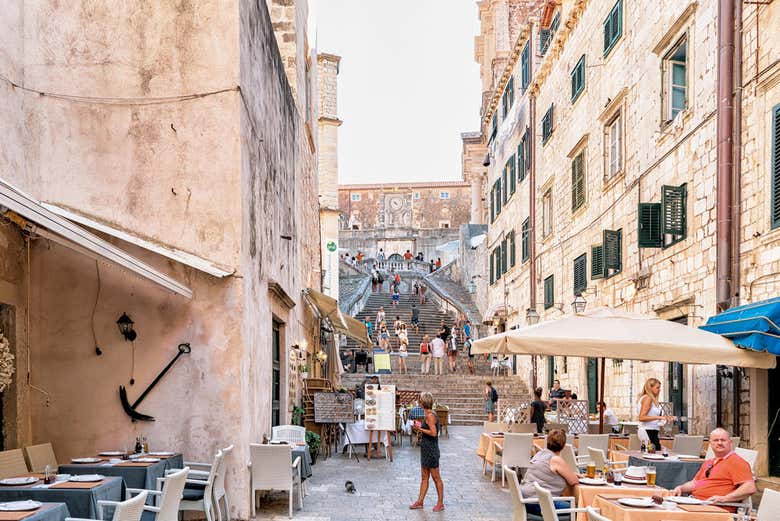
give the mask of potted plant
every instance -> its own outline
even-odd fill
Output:
[[[321,447],[321,436],[314,432],[306,430],[306,442],[308,446],[312,462],[312,465],[316,463],[317,457]]]
[[[304,408],[297,405],[293,407],[292,416],[291,420],[293,425],[303,426],[303,417],[305,412]]]
[[[301,364],[298,369],[304,379],[308,378],[309,368],[310,367],[306,364]]]

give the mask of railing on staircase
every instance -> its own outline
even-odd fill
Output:
[[[426,274],[430,273],[431,269],[430,263],[413,259],[408,261],[404,260],[378,260],[374,258],[366,258],[360,263],[365,271],[370,273],[375,265],[380,271],[387,272],[393,271],[400,272],[411,271]]]

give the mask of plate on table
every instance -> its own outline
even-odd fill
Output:
[[[120,456],[124,455],[124,452],[120,451],[104,451],[99,453],[100,456]]]
[[[504,437],[504,432],[491,432],[490,435],[496,437]]]
[[[589,485],[594,485],[598,486],[607,484],[606,480],[602,478],[590,478],[584,477],[586,478],[580,478],[579,481],[580,484]]]
[[[0,511],[30,511],[35,510],[41,507],[42,503],[37,501],[29,500],[18,501],[6,502],[0,503]]]
[[[31,477],[16,477],[8,478],[0,480],[0,485],[8,485],[15,486],[32,484],[37,482],[39,478]]]
[[[644,459],[651,460],[663,460],[667,459],[661,454],[653,454],[647,453],[649,454],[645,454],[641,457]]]
[[[135,462],[146,463],[156,463],[160,461],[160,458],[148,457],[144,457],[140,458],[136,458]]]
[[[97,482],[103,480],[105,476],[98,474],[85,474],[83,475],[74,475],[69,478],[68,477],[68,481],[73,482]]]
[[[702,458],[698,455],[684,454],[677,454],[676,456],[681,459],[695,459],[697,460]]]
[[[269,444],[276,445],[286,445],[290,442],[283,440],[273,440],[269,442],[271,443]]]
[[[648,483],[647,482],[646,478],[630,478],[624,475],[623,479],[623,483],[638,485],[645,485]]]
[[[631,507],[646,508],[653,506],[655,504],[652,498],[648,497],[642,498],[620,498],[617,500],[620,504]]]
[[[148,453],[152,456],[173,456],[177,453],[170,451],[155,451]]]
[[[101,458],[90,457],[87,457],[83,458],[74,458],[70,461],[73,463],[83,464],[90,463],[98,463],[102,461]]]
[[[705,502],[695,497],[689,496],[671,496],[663,498],[665,501],[669,501],[677,504],[688,505],[695,505],[702,504]]]

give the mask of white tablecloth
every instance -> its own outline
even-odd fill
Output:
[[[342,437],[339,446],[339,453],[349,444],[356,445],[367,444],[369,441],[369,431],[365,429],[363,420],[359,420],[352,424],[346,424],[346,435]],[[383,431],[380,441],[382,444],[386,444],[387,436]],[[377,440],[378,434],[375,434],[373,438],[375,443]]]

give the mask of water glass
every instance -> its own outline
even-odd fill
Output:
[[[739,521],[750,521],[751,513],[751,507],[747,506],[738,507],[737,512],[736,519]]]
[[[621,486],[623,481],[623,473],[619,471],[613,471],[614,485],[617,486]]]

